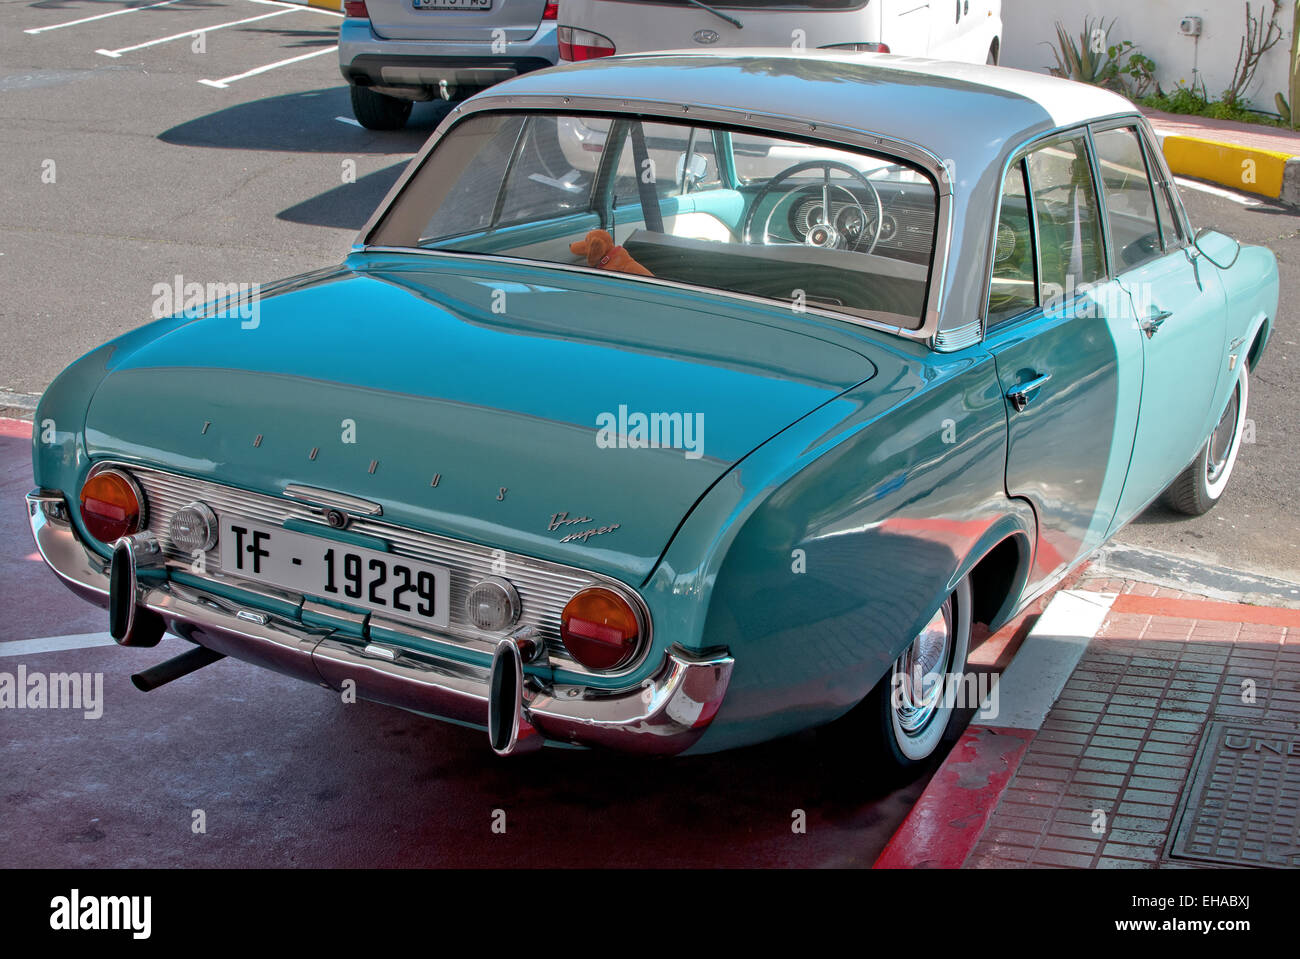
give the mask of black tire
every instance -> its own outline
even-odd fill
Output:
[[[407,122],[413,107],[412,101],[383,95],[363,87],[351,85],[350,89],[352,109],[355,117],[363,127],[373,130],[400,130]]]
[[[1200,516],[1210,511],[1220,500],[1225,492],[1239,453],[1247,414],[1249,394],[1249,376],[1244,362],[1239,371],[1237,382],[1215,430],[1207,440],[1195,459],[1170,485],[1163,494],[1164,502],[1174,511],[1190,516]]]
[[[898,683],[907,683],[906,673],[899,670],[909,654],[927,633],[923,632],[861,703],[842,718],[825,729],[826,743],[843,760],[846,753],[852,754],[854,763],[866,779],[891,782],[912,776],[930,761],[943,742],[951,737],[964,707],[978,704],[939,703],[921,726],[909,733],[900,719],[905,704],[896,702],[895,689],[900,688],[900,699],[907,699]],[[930,625],[942,618],[952,640],[948,649],[924,675],[935,673],[942,677],[964,673],[970,648],[972,596],[969,580],[964,578],[937,612]]]
[[[999,44],[995,41],[990,47],[990,49],[986,61],[986,65],[999,65]]]

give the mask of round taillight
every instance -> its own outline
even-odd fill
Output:
[[[105,469],[93,473],[82,487],[80,495],[80,513],[87,532],[98,541],[108,544],[139,531],[144,525],[145,503],[137,485],[123,472],[113,469]]]
[[[577,592],[566,605],[561,616],[561,640],[575,659],[586,668],[596,670],[610,670],[626,664],[635,654],[640,637],[640,620],[630,603],[614,590],[602,587],[592,587]]]

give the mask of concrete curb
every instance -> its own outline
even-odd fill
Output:
[[[1173,173],[1218,184],[1235,190],[1247,192],[1292,206],[1300,206],[1300,157],[1285,153],[1203,138],[1163,132],[1156,130],[1165,156]]]
[[[1080,590],[1062,590],[1055,595],[1030,632],[980,711],[998,723],[993,725],[974,720],[945,759],[908,816],[877,859],[873,868],[960,868],[975,847],[1041,725],[1115,602],[1116,595]]]

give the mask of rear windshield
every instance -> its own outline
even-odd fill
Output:
[[[786,302],[796,310],[823,307],[913,330],[922,326],[934,248],[937,201],[933,181],[920,170],[894,158],[832,145],[707,125],[660,122],[631,117],[497,112],[471,115],[448,132],[382,218],[369,243],[537,261],[556,265],[619,270],[621,279],[638,280],[643,277]],[[607,261],[587,254],[589,234],[603,230],[620,252]],[[627,273],[625,254],[640,267]]]

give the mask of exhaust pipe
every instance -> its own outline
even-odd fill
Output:
[[[165,631],[165,622],[159,614],[137,604],[138,583],[137,568],[162,565],[165,558],[155,537],[149,531],[118,539],[113,546],[109,582],[109,633],[120,646],[147,648],[157,646]]]
[[[148,669],[131,676],[131,680],[137,689],[143,692],[148,692],[225,658],[224,654],[215,652],[203,646],[195,646],[195,648]]]
[[[522,664],[540,659],[544,652],[544,641],[535,627],[525,627],[499,642],[494,652],[489,680],[489,703],[488,732],[490,745],[496,754],[505,756],[534,751],[543,745],[544,738],[528,719],[523,704],[524,677]]]

